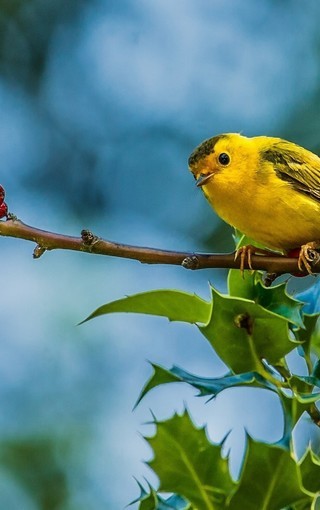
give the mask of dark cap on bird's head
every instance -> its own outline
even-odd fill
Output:
[[[189,168],[193,167],[200,161],[204,158],[212,153],[217,142],[222,138],[226,137],[227,136],[222,134],[208,139],[203,142],[193,151],[188,160],[188,164]]]

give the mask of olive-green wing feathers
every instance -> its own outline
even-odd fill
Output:
[[[275,171],[279,178],[288,182],[298,191],[308,195],[316,200],[320,201],[320,158],[311,152],[290,142],[283,140],[277,140],[272,146],[262,152],[262,156],[265,161],[272,162]]]

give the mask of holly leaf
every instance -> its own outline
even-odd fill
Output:
[[[248,442],[245,457],[238,484],[238,487],[229,500],[228,510],[237,510],[241,509],[252,510],[262,509],[267,510],[278,510],[290,506],[303,503],[308,501],[310,506],[311,499],[301,487],[298,466],[288,450],[276,445],[272,445],[254,441],[252,438],[248,437]]]
[[[304,489],[314,494],[320,493],[320,459],[309,447],[299,463],[302,485]]]
[[[311,473],[310,458],[298,465],[292,457],[290,451],[279,446],[256,442],[248,436],[247,446],[239,481],[233,483],[228,470],[227,460],[221,457],[221,445],[214,445],[209,442],[203,429],[196,429],[186,412],[181,416],[175,415],[169,420],[162,422],[156,422],[157,431],[154,437],[148,439],[156,457],[149,464],[160,479],[160,491],[170,492],[177,491],[195,507],[204,510],[237,510],[241,509],[254,510],[261,508],[268,510],[311,508],[313,490],[317,489],[317,473]],[[308,487],[302,486],[301,479],[307,480]]]
[[[261,360],[265,359],[269,364],[277,364],[287,354],[299,344],[289,338],[288,319],[265,309],[251,300],[232,297],[218,293],[215,289],[211,287],[213,303],[211,316],[208,323],[204,326],[199,326],[200,331],[208,340],[216,352],[228,367],[235,373],[240,373],[254,371],[266,376],[266,369]]]
[[[159,493],[149,486],[149,493],[145,491],[145,490],[139,482],[140,492],[140,496],[128,505],[130,506],[134,504],[139,502],[139,510],[194,510],[190,503],[180,496],[175,494],[167,498],[162,497]]]
[[[266,287],[263,283],[261,274],[256,274],[256,294],[254,301],[268,310],[286,318],[291,323],[300,328],[304,328],[302,309],[304,305],[304,303],[297,299],[291,296],[287,292],[287,284],[283,283],[270,287]]]
[[[268,389],[275,391],[277,390],[276,386],[256,372],[249,372],[235,375],[230,374],[217,378],[207,378],[194,375],[174,365],[170,370],[155,364],[151,364],[154,370],[152,375],[142,390],[135,406],[135,408],[145,395],[152,389],[163,384],[179,382],[186,383],[196,388],[199,392],[199,396],[209,396],[214,397],[225,389],[238,386],[247,386],[258,387]]]
[[[247,298],[260,305],[268,310],[286,318],[292,324],[300,328],[304,328],[302,309],[304,305],[303,302],[289,295],[286,290],[287,286],[285,282],[271,287],[266,287],[263,282],[261,272],[256,271],[253,273],[244,272],[244,278],[239,271],[231,270],[228,276],[228,288],[231,296]]]
[[[256,292],[256,271],[244,271],[242,276],[240,269],[231,269],[228,273],[227,281],[229,296],[240,297],[247,299],[254,300]]]
[[[80,324],[102,315],[113,313],[127,312],[166,317],[171,321],[180,321],[190,323],[206,323],[209,319],[211,307],[211,303],[204,300],[196,295],[176,290],[164,289],[162,290],[156,290],[137,294],[105,304],[98,308],[84,320]]]
[[[227,284],[228,282],[228,291],[231,296],[242,297],[248,299],[253,299],[256,274],[256,271],[252,271],[246,270],[242,273],[239,269],[230,269],[228,273]],[[243,246],[258,246],[255,241],[241,233],[238,229],[234,229],[234,233],[233,236],[235,244],[237,250]]]
[[[155,455],[154,459],[148,463],[160,480],[160,491],[178,493],[189,501],[195,508],[203,510],[222,510],[225,506],[226,498],[235,485],[229,473],[227,460],[221,456],[221,445],[213,444],[209,441],[203,428],[196,428],[192,422],[186,410],[183,415],[174,415],[171,419],[160,422],[156,421],[157,430],[155,436],[147,439]]]

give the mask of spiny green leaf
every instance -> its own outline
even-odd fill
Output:
[[[180,321],[190,323],[206,323],[209,319],[211,307],[211,303],[204,300],[196,295],[176,290],[156,290],[137,294],[102,305],[86,318],[82,323],[92,319],[101,315],[112,313],[126,312],[137,313],[166,317],[171,321]]]
[[[156,495],[157,494],[151,493],[150,494],[144,497],[141,501],[139,506],[139,510],[153,510],[157,509],[157,499],[158,499]]]
[[[257,442],[248,437],[248,444],[238,486],[238,487],[231,497],[228,508],[230,510],[279,510],[287,506],[311,499],[300,486],[299,474],[297,465],[295,461],[291,456],[289,451],[278,446]]]
[[[299,327],[303,327],[302,313],[301,312],[304,302],[304,300],[295,299],[286,292],[286,283],[284,283],[270,287],[266,287],[263,283],[262,278],[263,273],[259,271],[250,272],[245,270],[243,277],[239,270],[230,270],[228,276],[228,289],[231,296],[249,299],[259,304],[268,310],[287,318],[290,322]],[[234,236],[237,249],[243,246],[251,245],[263,248],[263,246],[246,236],[237,231]]]
[[[234,487],[234,483],[230,476],[228,468],[228,461],[221,456],[221,446],[210,443],[204,430],[194,426],[187,412],[180,416],[175,414],[171,419],[161,422],[156,422],[157,428],[156,436],[147,439],[154,452],[155,457],[149,464],[158,476],[160,480],[160,491],[171,492],[177,492],[189,500],[196,509],[207,510],[222,510],[227,496]]]
[[[175,366],[170,370],[165,369],[165,368],[152,363],[152,368],[153,366],[154,371],[151,377],[147,382],[143,388],[140,394],[134,407],[135,408],[149,391],[154,388],[161,385],[165,384],[178,382],[182,382],[182,379],[174,373]]]
[[[228,288],[231,296],[245,298],[251,300],[260,305],[268,310],[286,318],[290,322],[298,327],[303,328],[304,326],[302,315],[303,302],[289,295],[286,290],[286,283],[282,283],[271,287],[267,287],[263,284],[262,277],[262,273],[256,271],[253,273],[244,272],[244,278],[239,271],[231,270],[228,277]]]
[[[152,364],[154,371],[151,377],[144,387],[140,395],[136,404],[137,405],[141,400],[151,389],[164,384],[176,382],[188,383],[199,391],[201,396],[216,396],[217,394],[225,389],[238,386],[247,386],[260,387],[276,391],[276,386],[256,372],[249,372],[236,375],[228,374],[222,377],[216,378],[207,378],[194,375],[174,365],[170,370],[155,364]]]
[[[299,463],[300,472],[302,485],[304,489],[314,494],[319,493],[320,491],[320,458],[309,448]]]
[[[240,231],[238,229],[234,228],[233,238],[235,243],[236,249],[238,249],[243,246],[254,246],[263,250],[265,250],[265,246],[255,240],[244,234]]]
[[[295,341],[290,340],[288,323],[287,319],[265,309],[261,306],[251,301],[241,298],[233,298],[227,295],[222,295],[212,288],[213,306],[211,316],[207,326],[199,326],[200,330],[210,343],[220,357],[233,372],[240,373],[251,371],[255,371],[265,375],[266,371],[261,359],[266,359],[270,364],[275,364],[298,345]]]
[[[138,485],[140,491],[140,495],[127,506],[130,506],[144,499],[148,496],[149,496],[152,491],[153,493],[153,490],[149,484],[150,493],[147,493],[147,492],[139,481],[135,479]]]
[[[288,319],[288,321],[300,328],[304,328],[304,324],[302,314],[302,308],[304,303],[289,295],[286,290],[286,283],[282,283],[271,287],[267,287],[263,284],[261,274],[256,273],[256,296],[253,300],[268,310],[273,312]]]
[[[240,269],[231,269],[228,273],[227,284],[228,282],[228,291],[231,296],[237,297],[241,297],[247,299],[254,300],[256,292],[256,272],[246,271],[245,270],[242,276]]]
[[[239,269],[231,269],[228,273],[228,290],[230,295],[236,297],[240,297],[253,300],[254,291],[255,283],[255,272],[250,271],[246,270],[242,273]],[[238,229],[234,229],[234,233],[233,237],[235,242],[236,250],[243,246],[256,245],[255,241],[241,233]]]
[[[139,484],[141,492],[140,497],[131,503],[129,506],[140,501],[139,510],[192,510],[192,507],[190,503],[180,496],[175,494],[167,498],[163,497],[150,487],[150,492],[148,493],[144,490],[142,486]]]

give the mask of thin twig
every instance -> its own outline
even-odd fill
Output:
[[[46,251],[57,249],[79,251],[88,253],[134,259],[146,264],[160,264],[181,265],[187,269],[228,268],[239,268],[240,263],[239,259],[235,260],[234,253],[226,254],[215,254],[173,251],[117,243],[97,237],[89,231],[83,230],[80,237],[68,236],[35,228],[26,224],[12,216],[6,221],[0,221],[0,236],[4,236],[33,241],[37,245],[34,251],[34,258],[38,258]],[[251,260],[252,269],[266,271],[271,274],[300,273],[297,263],[297,259],[276,254],[274,255],[252,255]],[[320,262],[312,268],[315,273],[320,272]],[[244,268],[248,269],[247,261]]]

